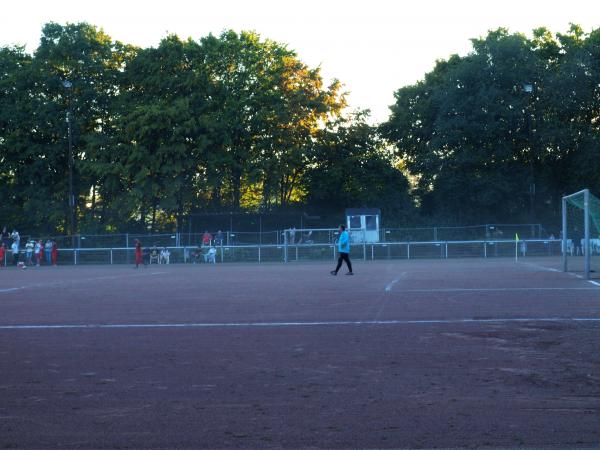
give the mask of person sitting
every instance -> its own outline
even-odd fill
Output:
[[[162,264],[169,264],[170,262],[170,252],[166,247],[162,249],[160,253],[159,263]]]
[[[202,245],[203,247],[208,246],[210,246],[212,242],[212,235],[206,230],[202,237]]]
[[[204,262],[207,263],[211,263],[216,264],[216,252],[217,254],[216,248],[212,247],[210,247],[208,251],[203,255],[204,257]]]
[[[150,258],[149,262],[151,265],[154,261],[155,264],[159,264],[159,251],[156,245],[155,245],[151,248],[150,253]]]
[[[146,247],[147,248],[143,248],[142,253],[142,259],[144,266],[147,266],[149,264],[150,260],[150,249]]]
[[[307,233],[301,236],[299,243],[304,244],[314,244],[314,241],[312,237],[312,230]]]
[[[203,250],[199,247],[191,251],[191,259],[193,264],[199,263],[203,254],[202,251]]]

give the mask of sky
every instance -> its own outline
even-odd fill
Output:
[[[51,21],[63,24],[85,21],[101,28],[115,40],[144,47],[155,46],[169,33],[196,40],[210,33],[217,34],[226,29],[256,31],[263,37],[288,45],[310,67],[320,66],[326,82],[336,77],[344,84],[351,109],[371,109],[373,123],[387,120],[396,89],[415,83],[434,67],[436,59],[446,59],[452,54],[466,55],[471,49],[470,39],[486,35],[489,30],[504,27],[513,32],[531,33],[534,28],[545,26],[553,32],[567,32],[570,23],[580,24],[587,32],[600,27],[600,0],[594,0],[478,0],[422,0],[418,1],[384,0],[306,0],[293,2],[282,0],[216,0],[212,1],[174,0],[163,1],[104,0],[97,2],[67,0],[21,1],[4,1],[0,10],[0,46],[18,44],[33,52],[38,45],[43,24]]]

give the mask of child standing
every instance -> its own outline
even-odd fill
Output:
[[[46,262],[49,267],[52,263],[51,255],[52,253],[52,241],[49,239],[48,239],[45,244],[44,252],[46,257]]]
[[[28,240],[26,246],[25,245],[26,251],[26,265],[28,265],[28,266],[32,265],[32,261],[34,248],[34,244],[33,240]]]
[[[53,266],[57,266],[58,252],[57,244],[55,240],[52,240],[51,255],[52,264]]]
[[[40,260],[42,256],[43,247],[41,239],[35,243],[34,250],[34,258],[36,266],[40,267]]]
[[[142,264],[143,261],[142,252],[141,242],[138,240],[136,240],[135,245],[135,259],[136,269],[138,268],[140,264]]]

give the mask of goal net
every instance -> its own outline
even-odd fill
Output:
[[[573,272],[581,275],[586,278],[593,278],[600,277],[600,200],[586,189],[562,198],[562,261],[563,271]]]

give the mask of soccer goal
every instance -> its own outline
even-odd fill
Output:
[[[600,200],[587,189],[585,189],[570,195],[564,196],[562,200],[562,271],[578,273],[587,279],[600,275]]]

